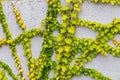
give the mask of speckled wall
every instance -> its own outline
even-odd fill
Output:
[[[97,21],[98,22],[106,24],[112,21],[114,17],[120,18],[120,6],[117,6],[117,5],[113,7],[114,6],[103,4],[95,4],[90,2],[90,0],[86,0],[83,4],[81,8],[82,9],[80,15],[79,13],[79,17],[85,20]],[[46,15],[47,5],[45,1],[46,0],[22,0],[16,3],[16,5],[17,9],[21,12],[21,15],[27,26],[27,30],[31,30],[30,29],[35,27],[39,27],[41,20],[43,20],[44,19]],[[105,57],[101,55],[100,55],[93,59],[93,62],[88,62],[90,63],[86,64],[86,67],[93,68],[104,74],[104,75],[109,77],[113,79],[114,80],[120,80],[120,58],[117,58],[110,55],[107,57]],[[12,1],[3,2],[3,7],[7,20],[11,34],[14,39],[17,35],[21,34],[21,31],[18,26],[15,20],[16,20],[11,7],[11,2],[14,2],[14,0],[10,0]],[[14,64],[13,58],[12,58],[10,50],[9,50],[8,46],[2,46],[4,47],[0,48],[0,60],[3,61],[8,64],[12,69],[15,74],[17,74],[17,72],[16,68]],[[42,49],[41,44],[42,46],[43,38],[41,37],[34,37],[33,39],[32,37],[31,45],[32,53],[34,58],[37,58],[41,49]],[[86,37],[94,39],[97,34],[97,32],[93,32],[93,31],[84,27],[80,27],[76,29],[76,31],[75,35],[78,37],[82,38]],[[23,55],[23,51],[22,44],[16,46],[18,57],[19,55],[22,65],[22,66],[24,69],[24,76],[27,72],[26,60],[25,57]],[[70,80],[94,80],[89,77],[79,76],[75,76]],[[1,23],[0,25],[0,38],[4,38],[3,33],[1,27]],[[117,35],[115,36],[117,40],[120,40],[120,35]],[[53,71],[51,71],[49,75],[49,77],[53,77]],[[113,46],[114,46],[111,40],[107,43]],[[65,4],[64,0],[61,0],[63,7]],[[58,32],[56,31],[55,30],[54,35],[58,35]],[[61,23],[60,17],[61,16],[58,16],[58,19]],[[53,56],[53,60],[55,60],[54,58],[54,54]],[[9,80],[11,80],[10,78]]]

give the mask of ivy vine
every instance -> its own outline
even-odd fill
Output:
[[[75,75],[79,76],[83,74],[86,76],[90,76],[96,80],[113,80],[109,78],[101,74],[101,73],[94,69],[86,68],[84,66],[87,62],[92,61],[92,59],[96,57],[98,54],[102,54],[103,56],[107,56],[110,54],[114,55],[112,56],[120,57],[120,42],[117,41],[114,37],[115,34],[119,34],[120,32],[120,19],[114,18],[112,22],[108,24],[103,24],[96,22],[89,21],[78,18],[78,15],[81,10],[80,5],[85,1],[81,0],[66,0],[66,5],[63,7],[61,4],[60,0],[46,0],[48,6],[46,18],[41,22],[41,26],[38,28],[34,28],[30,30],[26,31],[26,25],[24,21],[21,17],[20,13],[12,2],[11,7],[12,8],[15,15],[17,25],[22,29],[22,34],[18,35],[15,39],[13,39],[9,30],[5,15],[2,7],[2,3],[0,1],[0,22],[2,25],[2,29],[4,33],[5,38],[4,39],[0,39],[0,48],[4,45],[8,45],[11,51],[11,55],[13,56],[14,62],[18,71],[18,75],[14,74],[8,65],[1,61],[0,62],[0,67],[4,70],[0,70],[0,80],[8,80],[6,76],[5,77],[5,72],[6,72],[10,75],[13,80],[26,80],[24,76],[23,75],[23,71],[24,69],[22,68],[20,60],[17,54],[15,46],[18,44],[22,43],[22,44],[24,51],[23,55],[26,57],[27,61],[26,63],[28,67],[28,71],[27,75],[29,79],[30,80],[68,80],[74,76]],[[79,27],[82,26],[89,28],[94,31],[98,31],[98,35],[97,35],[95,40],[88,38],[78,38],[74,35],[75,33],[75,28]],[[32,37],[33,37],[36,36],[44,37],[44,40],[42,46],[42,50],[41,50],[38,58],[34,59],[31,52],[31,46],[30,42]],[[95,3],[101,3],[99,2],[106,3],[111,3],[109,4],[114,5],[116,4],[120,5],[120,1],[118,0],[90,0]],[[115,44],[117,48],[115,48],[106,43],[108,40],[112,40],[114,44]],[[75,58],[75,55],[80,52],[81,54],[76,58],[74,63],[72,64],[74,65],[70,65],[71,61]],[[49,79],[48,74],[49,74],[52,69],[54,72],[54,77]],[[62,23],[59,23],[57,19],[56,19],[58,15],[62,15],[61,16]],[[54,30],[58,30],[59,34],[58,36],[54,36],[53,34]],[[54,52],[56,53],[55,55],[56,61],[53,61],[51,57],[52,57]]]

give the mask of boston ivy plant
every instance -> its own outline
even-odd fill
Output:
[[[114,18],[112,22],[108,24],[103,24],[96,22],[89,21],[78,18],[78,15],[81,10],[80,5],[85,1],[81,0],[66,0],[66,5],[63,7],[61,4],[60,0],[46,0],[48,6],[46,18],[41,22],[41,26],[38,28],[34,28],[30,30],[27,31],[25,22],[22,19],[19,11],[18,11],[13,3],[11,4],[11,8],[12,8],[15,15],[16,21],[17,24],[18,22],[18,26],[22,29],[22,34],[18,35],[15,39],[13,39],[9,30],[5,15],[3,11],[2,4],[0,1],[0,22],[2,25],[2,29],[4,33],[5,38],[4,39],[0,39],[0,48],[4,45],[8,45],[11,51],[11,55],[13,56],[14,62],[18,70],[18,74],[17,75],[13,73],[9,66],[5,63],[1,61],[0,62],[0,67],[4,69],[0,71],[0,80],[7,80],[7,78],[5,75],[5,71],[10,75],[13,80],[26,80],[24,76],[23,75],[23,68],[22,68],[20,60],[17,54],[15,46],[18,44],[22,43],[22,44],[24,51],[23,55],[26,57],[27,61],[26,63],[28,67],[28,71],[27,75],[29,80],[68,80],[74,76],[75,75],[79,76],[80,75],[90,76],[96,80],[113,80],[107,77],[106,77],[94,69],[86,68],[84,66],[87,62],[92,61],[92,59],[96,57],[98,54],[102,54],[104,56],[108,56],[110,52],[113,56],[120,57],[120,42],[117,41],[114,37],[115,34],[119,34],[120,32],[120,20],[116,18]],[[45,37],[42,45],[42,49],[40,52],[40,54],[37,59],[34,59],[31,52],[31,46],[30,42],[32,37],[36,37],[35,36]],[[88,38],[78,38],[74,35],[75,33],[75,28],[79,27],[82,26],[89,28],[94,31],[98,31],[98,35],[97,35],[95,40]],[[111,3],[112,5],[119,4],[120,4],[120,0],[91,0],[92,2],[99,3],[99,2],[106,3]],[[108,40],[112,40],[114,44],[115,44],[117,48],[115,48],[111,46],[106,43]],[[72,61],[77,53],[82,53],[76,58],[74,64],[70,65]],[[54,72],[54,76],[53,78],[49,78],[48,76],[51,70],[55,71]],[[61,15],[61,17],[62,23],[59,23],[57,19],[57,15]],[[54,36],[53,34],[54,30],[58,30],[59,34],[60,35]],[[56,53],[55,55],[56,61],[53,61],[52,58],[54,52]]]

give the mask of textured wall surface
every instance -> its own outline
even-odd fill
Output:
[[[79,15],[79,17],[85,20],[97,21],[98,22],[106,24],[112,21],[114,17],[120,18],[120,6],[117,5],[115,6],[114,7],[108,4],[95,4],[90,2],[90,0],[86,0],[81,7],[81,12]],[[21,13],[22,18],[25,22],[27,26],[27,30],[29,30],[34,27],[39,27],[41,20],[43,20],[44,19],[46,15],[47,5],[45,1],[46,0],[34,0],[24,1],[24,0],[20,2],[15,3],[17,8]],[[85,65],[85,67],[89,68],[93,68],[97,70],[107,77],[109,77],[114,80],[120,80],[120,58],[112,57],[114,56],[110,55],[107,57],[101,56],[103,55],[99,55],[92,61]],[[11,7],[10,2],[10,1],[2,3],[3,7],[6,17],[9,27],[11,33],[13,38],[14,38],[18,35],[21,34],[21,31],[15,21],[16,20]],[[12,59],[11,53],[8,47],[9,46],[4,46],[0,48],[0,60],[3,61],[8,64],[12,69],[15,74],[17,74],[17,72],[16,68],[14,64],[13,57]],[[32,37],[31,45],[32,53],[35,59],[36,58],[37,58],[39,54],[41,49],[42,49],[41,44],[42,46],[43,38],[41,37],[34,37],[33,39]],[[80,38],[90,38],[95,39],[95,37],[97,34],[97,32],[93,32],[93,31],[84,27],[80,27],[76,29],[76,31],[75,35]],[[17,53],[20,58],[22,65],[22,66],[24,69],[24,75],[25,75],[27,71],[26,60],[24,56],[23,55],[23,49],[21,44],[16,46],[17,50]],[[94,80],[89,77],[84,77],[83,75],[81,76],[75,76],[70,80]],[[1,23],[0,25],[0,38],[4,38],[4,36],[1,27]],[[120,40],[120,35],[115,35],[116,39],[119,40]],[[53,71],[51,71],[49,77],[53,77]],[[112,46],[114,46],[111,40],[107,43],[110,44]],[[60,0],[62,1],[62,5],[64,6],[65,4],[64,0]],[[54,35],[58,35],[58,32],[56,31],[55,30]],[[58,17],[59,22],[60,21],[60,17]],[[55,60],[54,57],[53,55],[53,60]],[[14,2],[14,0],[11,1]],[[10,78],[9,80],[11,80]]]

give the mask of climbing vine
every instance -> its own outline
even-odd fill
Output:
[[[9,30],[5,15],[2,6],[2,2],[0,2],[0,24],[2,24],[2,29],[4,33],[5,38],[1,39],[0,40],[0,48],[4,45],[8,45],[11,51],[11,55],[13,56],[14,62],[18,71],[17,75],[13,73],[9,66],[5,63],[1,61],[0,62],[0,67],[4,70],[0,70],[0,80],[8,80],[6,76],[5,75],[6,72],[10,75],[13,80],[26,80],[23,74],[23,68],[22,68],[20,60],[17,54],[15,46],[18,44],[22,43],[22,44],[24,51],[23,55],[26,57],[28,69],[29,70],[27,74],[29,80],[68,80],[74,76],[75,75],[79,76],[83,74],[83,75],[92,77],[96,80],[113,80],[109,78],[101,74],[101,73],[94,69],[86,68],[84,66],[87,62],[92,61],[92,59],[96,57],[98,54],[102,54],[103,56],[107,56],[110,54],[114,55],[112,56],[120,57],[120,42],[117,41],[114,37],[115,34],[119,34],[120,32],[120,20],[116,18],[114,18],[112,22],[108,24],[103,24],[96,22],[89,21],[78,18],[78,14],[79,14],[81,10],[80,6],[85,1],[81,0],[66,0],[66,5],[63,7],[61,4],[60,0],[46,0],[48,6],[46,18],[41,22],[41,26],[38,28],[34,28],[30,30],[26,31],[26,25],[24,21],[21,17],[20,13],[15,6],[15,4],[11,3],[11,7],[13,10],[16,20],[17,25],[22,29],[22,34],[18,35],[15,39],[13,39]],[[31,51],[31,43],[30,45],[31,38],[35,37],[36,36],[44,37],[44,40],[42,45],[42,49],[37,59],[33,58]],[[78,38],[73,34],[75,34],[75,30],[77,27],[81,27],[82,26],[86,27],[94,31],[98,31],[98,35],[97,35],[95,40],[88,38]],[[120,4],[120,0],[91,0],[92,2],[97,3],[110,3],[111,5]],[[112,40],[115,45],[118,48],[115,48],[106,43],[108,40]],[[55,71],[54,72],[54,76],[53,78],[49,78],[48,76],[51,70]],[[62,23],[59,23],[57,19],[57,15],[61,15],[61,17]],[[56,36],[52,35],[55,30],[58,30],[59,34]],[[51,60],[53,55],[55,51],[55,55],[56,61]],[[76,53],[81,53],[76,59],[75,57]],[[73,59],[75,59],[74,64],[70,65]]]

